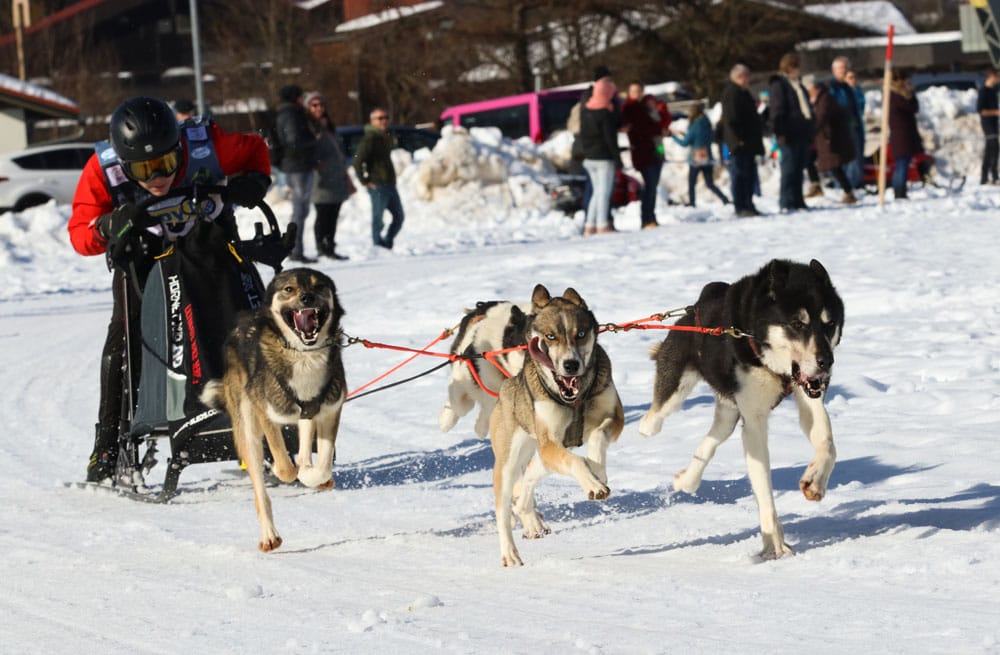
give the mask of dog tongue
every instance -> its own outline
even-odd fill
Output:
[[[539,344],[539,337],[533,337],[528,344],[528,351],[530,356],[537,362],[550,369],[554,369],[554,364],[547,354],[540,349]]]
[[[294,312],[294,321],[296,330],[301,333],[306,334],[313,334],[316,330],[317,322],[316,309],[307,308]]]

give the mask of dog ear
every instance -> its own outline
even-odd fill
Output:
[[[786,285],[788,273],[788,269],[787,262],[778,259],[774,259],[765,266],[768,282],[768,295],[771,300],[776,300],[779,295],[779,290],[784,289]]]
[[[818,260],[812,259],[810,262],[809,267],[824,284],[832,286],[832,283],[826,270]]]
[[[587,309],[587,305],[580,295],[571,287],[565,290],[562,297],[566,300],[584,309]]]
[[[545,307],[551,301],[551,297],[545,286],[541,284],[537,284],[533,291],[532,296],[533,313],[537,313],[541,309]]]

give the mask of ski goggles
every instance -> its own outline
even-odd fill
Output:
[[[182,151],[179,146],[160,156],[146,160],[127,162],[122,162],[122,166],[125,173],[129,178],[137,182],[147,182],[157,177],[168,177],[176,173],[182,163]]]

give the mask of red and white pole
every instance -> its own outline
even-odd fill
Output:
[[[878,204],[881,209],[884,205],[886,181],[887,160],[886,156],[889,131],[889,107],[892,64],[894,25],[889,25],[885,60],[883,81],[880,138],[880,144],[878,162]]]

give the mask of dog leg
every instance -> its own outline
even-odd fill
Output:
[[[520,517],[523,527],[523,538],[528,539],[537,539],[551,533],[542,516],[537,510],[534,493],[535,488],[540,480],[547,476],[548,472],[541,461],[540,457],[536,454],[529,462],[517,490],[517,495],[513,510]]]
[[[480,408],[475,427],[475,432],[479,438],[484,439],[488,437],[489,433],[489,427],[490,417],[497,402],[495,398],[483,392],[479,400]]]
[[[776,559],[793,552],[784,540],[783,528],[778,518],[774,502],[767,438],[767,417],[770,409],[759,408],[757,412],[744,416],[743,441],[750,482],[758,507],[763,545],[760,557],[765,560]]]
[[[263,441],[258,435],[260,431],[248,401],[244,400],[239,405],[239,416],[233,418],[233,431],[238,451],[244,462],[253,487],[255,507],[262,534],[257,547],[265,553],[281,547],[282,541],[274,525],[271,503],[267,494],[263,471],[264,462]]]
[[[739,409],[727,401],[718,398],[715,408],[713,423],[708,433],[697,447],[689,465],[674,476],[673,487],[676,491],[683,491],[690,494],[694,494],[700,485],[705,468],[714,455],[719,445],[729,438],[735,429],[739,418]]]
[[[442,432],[448,432],[455,426],[460,418],[468,413],[473,409],[475,401],[466,391],[474,382],[466,369],[466,361],[457,361],[452,363],[452,373],[448,388],[449,397],[439,415],[439,426]]]
[[[590,462],[591,466],[600,482],[607,486],[608,480],[606,466],[606,453],[611,441],[609,434],[613,419],[609,417],[600,422],[602,423],[589,433],[587,440],[588,445],[587,458]]]
[[[319,466],[314,467],[312,461],[312,450],[316,427],[316,421],[312,419],[303,419],[299,418],[298,425],[299,448],[297,457],[298,469],[297,479],[308,487],[313,488],[325,482],[329,479],[328,475],[324,477],[324,472],[329,468],[329,459],[324,466],[323,459],[319,457]]]
[[[506,452],[497,452],[495,440],[494,486],[496,521],[500,545],[501,562],[504,567],[519,566],[523,564],[513,539],[512,524],[512,503],[515,481],[521,477],[528,461],[534,453],[535,441],[525,431],[518,428],[510,438]],[[502,434],[499,442],[503,442]]]
[[[662,383],[659,379],[661,375],[669,375],[669,373],[661,373],[659,363],[657,369],[657,378],[654,391],[654,399],[649,409],[640,421],[639,428],[640,434],[647,437],[655,435],[661,430],[663,421],[666,417],[679,409],[701,377],[694,369],[686,369],[677,379],[676,383],[672,384],[670,378]]]
[[[815,457],[808,466],[799,482],[800,488],[807,499],[811,501],[819,501],[825,496],[829,479],[836,461],[836,451],[833,440],[831,423],[822,398],[815,399],[809,398],[799,387],[795,387],[795,399],[799,410],[800,426],[804,433],[809,439],[815,450]]]
[[[294,481],[298,473],[298,469],[292,462],[287,450],[280,426],[274,423],[262,413],[257,417],[264,429],[268,445],[273,461],[272,470],[282,482],[289,483]]]
[[[548,439],[539,439],[539,451],[541,460],[548,470],[573,477],[577,480],[587,497],[592,500],[605,500],[610,494],[610,489],[597,477],[588,460],[570,452],[561,444]]]

